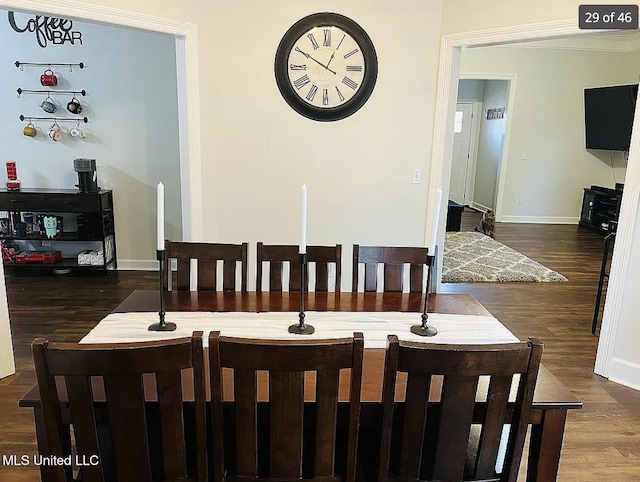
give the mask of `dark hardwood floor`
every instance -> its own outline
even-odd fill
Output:
[[[566,276],[569,283],[513,283],[445,284],[442,291],[471,293],[518,337],[537,336],[545,343],[543,363],[584,402],[584,409],[569,412],[558,481],[623,481],[640,480],[640,392],[618,385],[592,373],[598,341],[590,330],[602,249],[602,237],[571,225],[499,224],[496,229],[496,239]],[[156,289],[156,274],[139,272],[120,272],[109,280],[98,276],[40,276],[8,274],[6,280],[17,370],[16,375],[0,380],[0,455],[35,455],[35,437],[31,411],[17,407],[18,400],[35,382],[30,345],[32,338],[43,336],[56,341],[78,341],[134,289]],[[39,480],[36,467],[2,467],[0,457],[0,482]],[[470,230],[478,224],[480,214],[464,212],[462,230]]]

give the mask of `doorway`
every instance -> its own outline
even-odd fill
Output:
[[[513,88],[512,78],[484,78],[461,75],[458,84],[458,98],[454,120],[454,139],[449,199],[479,211],[493,210],[500,211],[498,199],[501,188],[500,184],[503,162],[506,163],[506,148],[511,117],[509,110]]]
[[[597,374],[608,376],[616,333],[621,317],[623,290],[629,276],[628,264],[623,261],[630,258],[634,240],[635,221],[640,207],[636,201],[640,177],[640,171],[638,167],[639,143],[633,141],[637,136],[632,136],[632,143],[629,153],[628,171],[626,177],[618,235],[611,268],[611,279],[616,281],[609,287],[607,296],[595,368]],[[575,20],[545,24],[542,28],[538,26],[520,26],[503,29],[461,34],[444,35],[439,64],[440,78],[445,80],[439,83],[437,91],[436,117],[440,116],[452,119],[454,115],[456,97],[449,95],[456,90],[462,48],[485,45],[490,41],[494,45],[534,39],[558,37],[580,33],[576,26]],[[432,165],[430,185],[441,186],[444,179],[447,183],[448,165],[453,149],[453,131],[441,132],[436,129],[434,136],[433,157],[442,161]],[[444,224],[441,222],[434,226],[438,219],[435,209],[430,214],[427,225],[438,233],[437,239],[443,239]],[[505,166],[503,161],[500,169],[501,173],[498,188],[497,211],[502,204],[501,191],[504,184]],[[435,188],[430,196],[429,203],[437,203]],[[520,194],[516,192],[508,199],[514,204]],[[526,151],[517,156],[523,160],[528,160]],[[508,130],[505,136],[505,151],[508,151]],[[625,199],[631,198],[631,202],[625,203]]]

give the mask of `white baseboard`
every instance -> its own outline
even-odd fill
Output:
[[[140,260],[118,259],[118,270],[148,271],[158,271],[158,260]]]
[[[609,380],[640,391],[640,365],[629,361],[614,357],[611,359],[609,369]]]
[[[550,224],[573,224],[577,225],[579,221],[579,217],[565,217],[543,216],[525,216],[503,215],[498,219],[497,218],[496,222],[515,223]]]

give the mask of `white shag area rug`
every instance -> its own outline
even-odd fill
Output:
[[[442,283],[505,282],[568,282],[567,278],[561,274],[548,268],[486,235],[478,232],[447,232],[445,236],[442,273]]]

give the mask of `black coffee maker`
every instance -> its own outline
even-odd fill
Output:
[[[76,184],[80,193],[91,193],[99,191],[99,187],[97,183],[96,159],[78,158],[74,158],[74,169],[78,174],[78,184]]]

